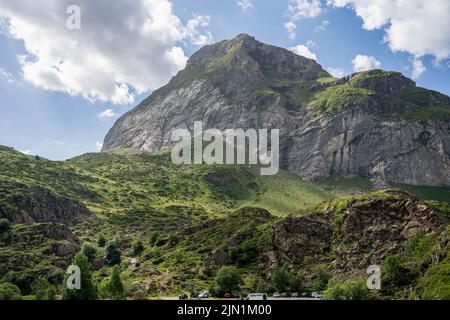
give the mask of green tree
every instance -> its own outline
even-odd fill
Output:
[[[160,235],[157,231],[153,231],[150,236],[150,240],[149,242],[151,246],[156,245],[156,244],[158,241],[160,237]]]
[[[36,279],[32,285],[32,289],[34,293],[36,301],[37,300],[55,300],[56,298],[56,292],[55,288],[51,285],[47,279],[43,277],[38,277],[40,278]]]
[[[330,280],[328,289],[325,292],[324,299],[327,300],[374,300],[378,299],[377,293],[373,290],[368,289],[366,284],[366,280],[348,280],[343,283],[339,283],[334,280]]]
[[[315,278],[312,286],[312,290],[317,291],[322,291],[326,290],[328,286],[328,282],[330,281],[330,277],[325,268],[323,265],[320,265],[316,267],[315,274]]]
[[[121,279],[119,267],[115,266],[112,271],[111,277],[110,278],[106,285],[106,289],[108,297],[109,298],[111,298],[115,300],[121,300],[125,298],[125,292],[123,283]]]
[[[283,267],[278,267],[273,273],[272,277],[272,281],[275,288],[277,290],[281,292],[285,292],[288,291],[289,285],[290,287],[291,278],[290,274],[287,269],[286,266],[281,266]]]
[[[132,255],[135,256],[139,256],[144,250],[144,246],[141,240],[136,240],[132,242]]]
[[[75,256],[72,263],[80,268],[81,283],[81,287],[79,290],[75,289],[69,289],[67,286],[67,281],[68,277],[67,275],[63,283],[63,300],[95,300],[97,297],[97,288],[93,282],[91,273],[88,264],[88,260],[86,256],[80,252]]]
[[[415,277],[414,273],[410,270],[404,267],[404,263],[405,261],[403,257],[396,255],[392,255],[387,257],[383,263],[382,268],[382,289],[384,293],[389,295],[393,294],[402,287],[409,285],[413,281]]]
[[[15,285],[11,283],[5,282],[1,283],[0,284],[0,301],[3,300],[22,300],[22,296],[19,288]]]
[[[120,264],[121,260],[121,252],[116,241],[112,240],[107,243],[104,252],[103,259],[104,263],[110,266],[112,266]]]
[[[95,258],[95,257],[97,253],[97,249],[94,244],[93,244],[89,242],[85,242],[82,246],[81,251],[88,259],[88,261],[90,261]]]
[[[244,283],[241,275],[237,268],[233,266],[223,266],[218,272],[215,279],[215,285],[216,289],[222,291],[231,293],[240,291],[240,287]]]

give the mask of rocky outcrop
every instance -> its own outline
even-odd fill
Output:
[[[85,205],[78,201],[62,195],[57,195],[44,188],[38,187],[29,188],[23,185],[3,182],[2,187],[3,190],[0,194],[0,215],[15,223],[52,222],[58,222],[60,221],[67,222],[81,216],[86,216],[91,214]]]
[[[269,271],[273,266],[287,264],[294,268],[303,268],[308,265],[327,264],[335,275],[343,277],[355,277],[364,275],[369,265],[381,265],[387,256],[400,253],[404,248],[407,241],[420,232],[427,234],[436,233],[440,228],[449,224],[449,219],[433,208],[425,205],[416,199],[404,193],[395,191],[387,191],[380,194],[370,194],[347,200],[342,207],[335,202],[331,202],[328,206],[324,206],[323,211],[310,213],[306,215],[297,217],[289,217],[279,222],[275,227],[272,254],[277,260],[276,265],[272,262],[262,267]]]
[[[450,98],[439,93],[415,87],[415,83],[398,73],[378,70],[354,74],[342,79],[334,79],[314,61],[294,54],[290,51],[261,43],[247,35],[241,35],[232,40],[205,47],[192,56],[185,68],[164,87],[156,91],[133,110],[121,117],[106,136],[103,151],[124,150],[139,153],[152,153],[170,148],[172,130],[179,128],[189,128],[192,133],[194,121],[203,121],[205,129],[256,128],[281,129],[281,166],[307,180],[318,180],[334,175],[368,177],[383,184],[387,181],[419,185],[450,186]]]

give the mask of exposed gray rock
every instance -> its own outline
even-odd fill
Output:
[[[154,153],[171,147],[171,132],[179,127],[193,130],[194,121],[203,121],[205,129],[262,128],[281,130],[281,166],[307,180],[319,180],[333,175],[370,177],[382,186],[386,181],[420,185],[450,186],[450,98],[439,93],[415,87],[415,82],[395,72],[372,71],[343,78],[322,80],[331,76],[314,61],[294,54],[290,51],[261,43],[246,35],[241,35],[232,40],[205,47],[192,56],[185,68],[164,87],[156,91],[138,106],[118,120],[105,138],[103,151],[122,150],[138,153]],[[324,93],[333,96],[317,109],[317,94]],[[349,91],[338,91],[342,87],[350,87]]]

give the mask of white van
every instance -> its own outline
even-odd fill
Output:
[[[265,293],[252,293],[254,294],[249,294],[246,299],[247,300],[267,300],[268,295]]]

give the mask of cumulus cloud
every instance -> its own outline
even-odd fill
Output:
[[[65,11],[74,2],[70,0],[45,0],[32,2],[27,0],[0,0],[0,17],[7,20],[7,32],[12,38],[23,41],[27,54],[18,58],[22,68],[24,78],[35,86],[48,90],[65,92],[73,96],[78,95],[90,100],[110,101],[116,104],[124,104],[133,103],[135,95],[156,89],[163,85],[186,64],[187,58],[180,44],[188,42],[198,46],[211,42],[211,34],[205,30],[209,23],[209,17],[196,15],[184,25],[173,12],[170,0],[124,0],[120,1],[98,0],[94,1],[86,0],[76,1],[81,9],[81,30],[71,30],[65,27],[69,16]]]
[[[337,7],[347,7],[352,8],[363,21],[363,28],[367,30],[384,29],[385,33],[384,41],[388,44],[391,50],[395,52],[405,52],[410,53],[413,57],[413,71],[418,66],[417,59],[425,55],[433,55],[438,61],[450,58],[450,16],[450,1],[446,0],[430,0],[426,1],[420,0],[378,0],[374,1],[360,0],[328,0],[328,3]]]
[[[284,25],[288,32],[289,37],[291,40],[295,39],[296,35],[297,22],[304,18],[314,18],[319,16],[322,12],[322,5],[320,0],[290,0],[288,7],[287,14],[289,21],[284,24]]]
[[[379,62],[376,58],[372,56],[362,55],[357,55],[353,60],[352,62],[353,68],[355,72],[359,72],[371,70],[375,69],[379,69],[381,66],[381,62]]]
[[[240,8],[245,12],[246,12],[253,8],[253,4],[252,3],[250,0],[239,0],[237,3]]]
[[[296,33],[297,25],[293,21],[289,21],[285,23],[284,26],[288,32],[288,36],[290,40],[294,40],[296,37]]]
[[[117,115],[114,111],[113,109],[108,109],[100,113],[99,114],[99,118],[102,119],[106,119],[114,117]]]
[[[102,150],[103,146],[103,144],[101,142],[97,141],[96,144],[96,151],[100,152]]]
[[[291,0],[291,2],[288,6],[288,11],[290,16],[292,20],[297,21],[303,18],[313,18],[319,16],[322,12],[322,6],[320,0]]]
[[[327,68],[327,70],[332,76],[337,78],[341,78],[345,76],[345,71],[343,69],[337,68]]]
[[[317,61],[318,60],[316,54],[310,51],[310,49],[305,45],[299,45],[295,46],[288,49],[298,55],[303,56],[307,58],[312,59]]]
[[[420,59],[414,58],[412,61],[412,78],[415,80],[419,79],[421,76],[426,70],[426,68],[423,63]]]

